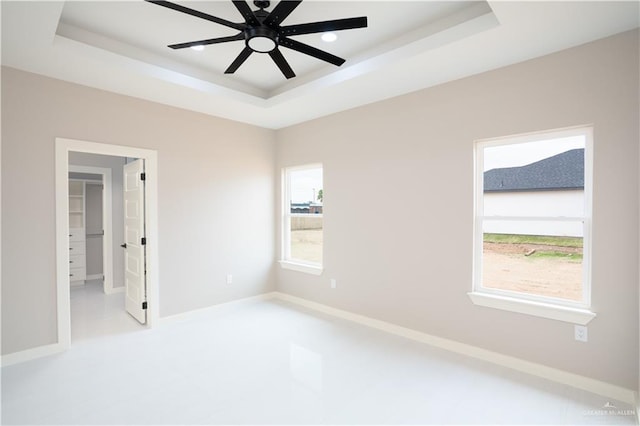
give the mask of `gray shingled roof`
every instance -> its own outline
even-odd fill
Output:
[[[578,189],[584,188],[584,149],[574,149],[524,166],[494,169],[484,172],[484,192],[490,192],[544,190],[555,190]]]

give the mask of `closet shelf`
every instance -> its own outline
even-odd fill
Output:
[[[86,246],[85,213],[85,183],[81,180],[69,180],[69,205],[68,209],[69,217],[69,277],[70,284],[74,286],[84,284],[86,277]]]

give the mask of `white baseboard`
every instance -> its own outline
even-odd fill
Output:
[[[112,294],[120,293],[125,291],[125,287],[123,286],[119,287],[106,288],[104,289],[104,293],[109,295]]]
[[[51,344],[37,347],[30,349],[9,354],[2,355],[1,360],[2,367],[16,364],[51,355],[65,351],[65,346],[59,343]]]
[[[90,275],[87,275],[85,281],[89,281],[93,280],[104,279],[104,275],[100,274],[94,274]]]
[[[305,299],[279,292],[275,292],[275,298],[286,301],[337,317],[351,321],[370,327],[457,353],[485,361],[580,389],[633,405],[637,405],[635,391],[594,379],[532,362],[443,338],[431,335],[407,328],[335,308]]]
[[[276,292],[271,292],[235,300],[214,305],[182,313],[160,318],[160,323],[163,324],[179,321],[183,321],[207,312],[211,312],[234,306],[261,300],[268,300],[276,297]]]

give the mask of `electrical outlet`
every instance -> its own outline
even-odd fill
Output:
[[[226,283],[228,284],[232,284],[233,280],[233,278],[232,274],[227,274],[226,279]]]
[[[335,289],[337,285],[336,279],[331,279],[330,281],[330,285],[332,289]]]
[[[586,326],[580,325],[575,325],[574,331],[575,339],[575,340],[583,342],[587,342],[588,340],[588,331]]]

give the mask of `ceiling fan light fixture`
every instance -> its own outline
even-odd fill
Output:
[[[257,36],[247,40],[247,45],[254,51],[260,53],[266,53],[270,52],[275,49],[276,45],[275,41],[267,37]]]
[[[322,34],[321,39],[325,42],[331,43],[332,42],[336,41],[338,37],[336,36],[338,35],[333,32],[326,32]]]
[[[246,29],[246,45],[255,52],[262,53],[267,53],[272,51],[278,46],[278,34],[271,29],[263,26],[259,26]]]

